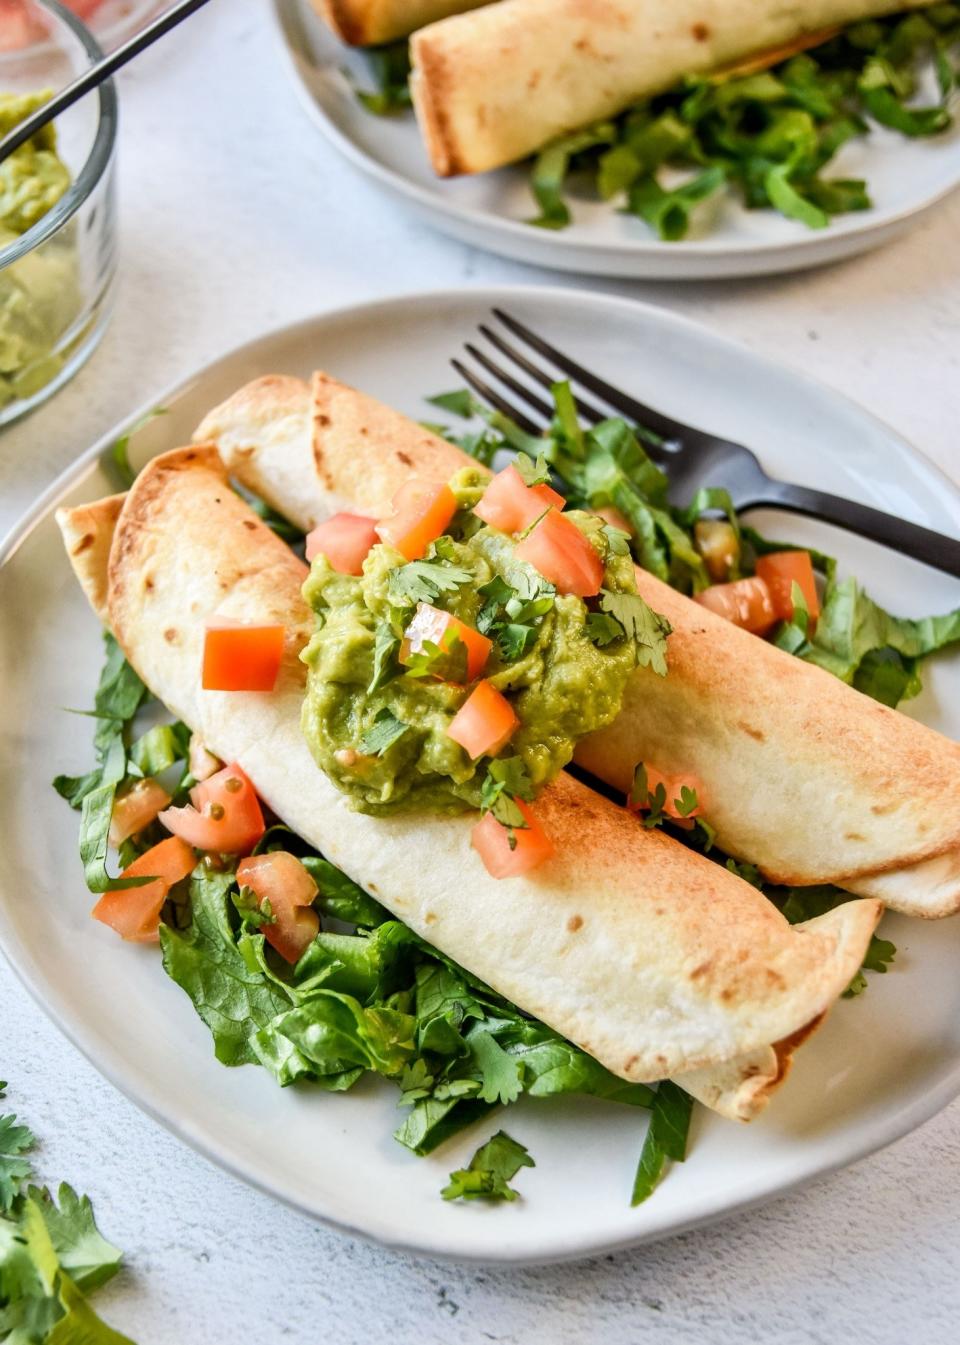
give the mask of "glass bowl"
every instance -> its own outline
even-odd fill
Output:
[[[101,338],[111,309],[116,265],[116,211],[114,176],[118,100],[111,81],[75,104],[56,120],[57,151],[71,173],[71,184],[65,194],[30,229],[0,246],[0,427],[46,400],[80,368]],[[0,59],[0,93],[23,93],[59,89],[102,56],[101,47],[79,19],[58,0],[28,0],[30,23],[43,26],[43,40]]]

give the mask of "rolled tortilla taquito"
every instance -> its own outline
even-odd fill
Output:
[[[729,67],[754,54],[790,46],[807,35],[868,18],[924,6],[930,0],[505,0],[474,13],[457,15],[422,29],[411,38],[413,96],[419,123],[433,167],[440,176],[482,172],[524,158],[557,137],[619,113],[640,100],[669,89],[684,77]]]
[[[882,907],[876,901],[851,902],[803,926],[791,927],[761,895],[721,867],[656,833],[641,833],[626,813],[564,774],[540,796],[539,812],[557,847],[556,856],[528,877],[494,881],[471,846],[472,815],[376,819],[354,812],[314,762],[299,725],[306,673],[298,656],[314,624],[300,591],[307,569],[232,489],[215,448],[199,446],[166,453],[143,470],[117,513],[115,498],[57,515],[72,563],[84,589],[151,690],[218,755],[242,766],[269,807],[428,941],[629,1080],[684,1079],[711,1105],[743,1119],[757,1112],[783,1075],[793,1045],[815,1026],[856,972]],[[288,636],[277,690],[268,694],[203,692],[200,674],[206,623],[223,618],[284,624]],[[112,534],[106,578],[103,571],[104,539]]]
[[[364,46],[383,44],[405,36],[418,28],[491,2],[488,0],[312,0],[315,9],[341,39],[351,45]]]
[[[666,679],[639,668],[628,684],[621,713],[609,727],[582,741],[575,759],[599,779],[626,793],[641,760],[667,774],[690,773],[700,781],[702,802],[721,849],[754,864],[773,882],[802,886],[831,883],[862,896],[875,896],[904,914],[933,918],[955,914],[960,907],[960,744],[850,688],[834,677],[717,617],[642,570],[636,571],[641,594],[672,623]],[[340,508],[382,515],[399,485],[410,475],[447,480],[472,459],[409,419],[323,374],[317,374],[311,393],[300,379],[263,379],[248,386],[207,417],[198,435],[216,442],[235,476],[305,529]]]

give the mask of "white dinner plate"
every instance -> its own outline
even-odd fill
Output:
[[[156,948],[129,946],[87,916],[93,900],[84,887],[77,851],[77,817],[49,786],[55,772],[81,772],[91,763],[91,721],[64,711],[90,706],[101,660],[100,632],[71,574],[53,519],[55,505],[92,500],[116,488],[99,458],[112,434],[71,467],[0,549],[0,698],[6,723],[0,746],[0,827],[6,854],[0,873],[0,946],[39,1003],[106,1076],[175,1133],[241,1177],[323,1220],[417,1252],[488,1261],[535,1261],[587,1255],[665,1235],[770,1197],[869,1153],[919,1125],[960,1091],[960,923],[887,919],[883,930],[899,947],[894,970],[871,979],[863,998],[840,1003],[822,1031],[800,1052],[789,1084],[761,1120],[745,1128],[697,1109],[689,1161],[673,1168],[650,1202],[631,1210],[628,1197],[646,1122],[645,1113],[582,1099],[522,1103],[421,1160],[390,1138],[399,1120],[395,1089],[372,1080],[343,1095],[277,1087],[263,1069],[226,1069],[214,1060],[210,1036],[185,995],[163,973]],[[553,290],[512,288],[431,293],[338,311],[268,335],[219,360],[171,391],[152,396],[118,433],[154,404],[169,408],[135,439],[136,461],[186,441],[205,411],[248,379],[272,371],[304,376],[321,366],[416,416],[437,415],[420,397],[456,385],[447,360],[496,303],[543,331],[583,361],[661,407],[750,444],[773,473],[851,496],[954,534],[960,533],[960,492],[897,435],[841,396],[680,318],[625,300]],[[918,615],[960,605],[960,583],[813,521],[759,514],[760,526],[834,552],[893,610]],[[447,1176],[502,1124],[535,1155],[536,1168],[520,1174],[521,1200],[504,1207],[446,1204],[438,1194]],[[941,658],[925,670],[926,691],[909,711],[960,738],[960,659]]]
[[[716,209],[710,205],[698,216],[697,233],[681,243],[661,243],[644,222],[617,212],[609,203],[573,200],[575,223],[561,232],[539,229],[525,223],[536,211],[529,191],[527,166],[445,181],[434,177],[412,115],[383,118],[368,113],[355,97],[354,86],[371,87],[365,56],[342,45],[318,18],[308,0],[272,0],[301,99],[317,128],[359,169],[438,228],[470,244],[528,263],[576,273],[646,279],[702,279],[770,274],[808,268],[849,257],[878,246],[908,228],[960,183],[960,126],[933,140],[910,140],[882,128],[844,147],[828,171],[838,178],[866,178],[875,208],[837,217],[826,230],[813,231],[770,210],[747,211],[728,194]]]

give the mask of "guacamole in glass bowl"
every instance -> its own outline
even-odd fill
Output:
[[[116,93],[109,82],[44,128],[0,164],[0,427],[44,401],[79,368],[102,335],[109,312],[115,267],[115,213],[113,173],[116,126]],[[71,13],[38,0],[48,38],[39,54],[7,55],[0,64],[0,140],[102,54],[95,40]]]

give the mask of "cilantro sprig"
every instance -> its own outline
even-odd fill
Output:
[[[67,1183],[61,1184],[55,1197],[48,1189],[31,1183],[34,1173],[32,1157],[37,1141],[31,1130],[10,1114],[0,1116],[0,1337],[32,1344],[86,1342],[90,1345],[133,1345],[129,1338],[111,1329],[95,1312],[85,1295],[110,1280],[120,1268],[121,1253],[99,1233],[89,1198],[79,1196]],[[0,1098],[7,1085],[0,1083]]]

